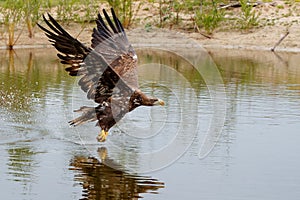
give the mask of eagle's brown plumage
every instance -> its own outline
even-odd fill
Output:
[[[48,14],[48,20],[43,16],[45,22],[49,29],[44,27],[39,24],[38,25],[45,33],[51,43],[60,52],[56,55],[61,59],[61,63],[69,65],[65,70],[72,76],[81,76],[78,83],[83,91],[87,93],[87,98],[93,100],[99,104],[96,108],[84,106],[74,112],[82,112],[81,116],[71,121],[70,124],[75,126],[90,121],[98,121],[97,125],[101,127],[102,131],[98,138],[101,142],[105,140],[109,129],[117,123],[125,114],[142,105],[151,106],[159,104],[163,106],[163,101],[156,98],[148,97],[138,89],[137,70],[137,55],[128,40],[125,32],[113,9],[111,9],[112,19],[108,16],[107,12],[103,8],[103,12],[106,23],[100,14],[98,14],[97,25],[93,30],[91,47],[87,47],[64,30],[50,14]]]

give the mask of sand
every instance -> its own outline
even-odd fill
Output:
[[[129,40],[134,44],[144,41],[150,38],[157,38],[153,40],[159,43],[167,41],[163,38],[158,38],[162,36],[168,38],[174,38],[174,32],[178,33],[183,36],[193,39],[205,48],[210,49],[218,48],[229,49],[240,49],[263,50],[269,51],[288,30],[289,34],[287,36],[275,49],[277,51],[300,52],[300,15],[300,3],[286,4],[286,1],[273,1],[269,3],[262,3],[254,8],[255,12],[260,13],[260,26],[246,30],[234,28],[223,28],[215,30],[210,39],[202,35],[196,31],[185,31],[181,29],[171,29],[173,30],[154,28],[148,29],[144,28],[146,21],[141,18],[134,28],[127,29]],[[34,27],[34,37],[29,39],[25,28],[22,30],[16,30],[15,37],[20,36],[15,45],[14,48],[42,48],[50,46],[45,36],[37,26]],[[89,45],[92,31],[94,24],[87,24],[83,31],[81,25],[77,24],[70,24],[63,27],[75,36],[79,36],[79,40]],[[0,49],[6,49],[7,34],[3,33],[0,37]],[[240,12],[239,8],[231,8],[231,12]],[[176,40],[180,41],[180,36],[179,36]],[[148,15],[146,19],[150,19]],[[155,12],[152,16],[155,17]]]

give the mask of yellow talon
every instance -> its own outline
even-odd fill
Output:
[[[102,142],[106,141],[106,138],[108,134],[108,132],[107,132],[103,130],[102,129],[101,133],[98,134],[97,138],[98,142]]]

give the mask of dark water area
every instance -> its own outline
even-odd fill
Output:
[[[84,105],[94,105],[77,86],[78,79],[68,76],[52,49],[17,50],[14,52],[0,51],[0,159],[0,181],[1,195],[3,199],[138,199],[142,197],[146,199],[249,199],[300,199],[300,169],[300,134],[300,54],[226,50],[216,50],[209,52],[185,51],[181,53],[141,47],[137,51],[139,58],[139,87],[146,93],[163,99],[166,103],[165,107],[139,108],[130,113],[111,130],[107,142],[100,144],[95,140],[100,128],[91,123],[76,127],[70,127],[67,122],[79,115],[72,111]]]

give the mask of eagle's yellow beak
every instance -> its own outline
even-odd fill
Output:
[[[165,104],[165,102],[163,100],[159,99],[159,105],[164,106]]]
[[[159,99],[154,103],[154,105],[158,105],[163,106],[165,105],[165,102],[163,100]]]

